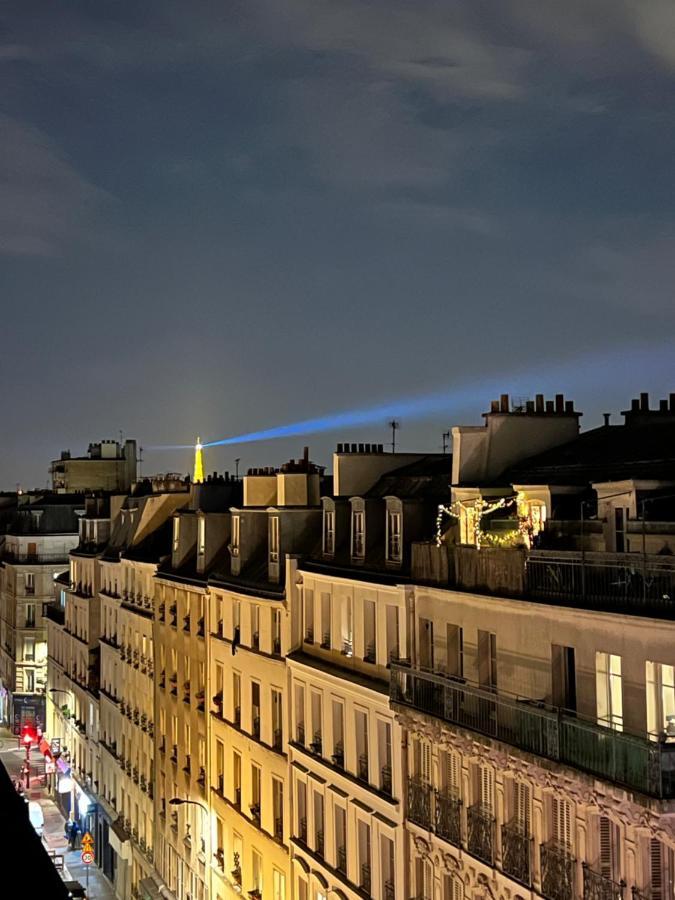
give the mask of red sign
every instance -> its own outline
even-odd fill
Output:
[[[84,865],[91,865],[94,860],[94,855],[93,851],[87,850],[83,850],[81,854],[81,860]]]

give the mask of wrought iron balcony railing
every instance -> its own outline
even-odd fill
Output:
[[[461,847],[461,815],[462,801],[449,791],[435,791],[434,830],[437,835],[457,847]]]
[[[432,827],[432,789],[430,785],[416,779],[409,779],[407,787],[407,816],[413,822],[430,831]]]
[[[502,845],[502,870],[512,878],[527,887],[531,887],[532,879],[533,839],[518,821],[502,825],[501,831]]]
[[[368,864],[363,863],[360,867],[360,872],[359,887],[362,892],[368,896],[371,894],[371,870]]]
[[[442,720],[496,739],[534,754],[574,767],[623,786],[659,798],[675,798],[675,743],[660,743],[641,736],[615,730],[538,702],[487,690],[471,684],[444,676],[411,668],[400,661],[392,662],[390,691],[391,703],[410,707]]]
[[[575,879],[576,861],[568,847],[552,842],[540,845],[541,891],[542,895],[549,900],[573,900],[575,893]]]
[[[593,870],[586,862],[582,863],[583,877],[583,896],[584,900],[624,900],[624,894],[626,883],[622,880],[618,882],[603,874]]]
[[[491,866],[494,864],[495,832],[495,818],[492,810],[479,804],[467,808],[467,847],[470,853]]]
[[[385,765],[381,767],[380,776],[380,790],[389,796],[392,794],[392,770],[390,765]]]

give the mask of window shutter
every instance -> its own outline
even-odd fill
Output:
[[[607,878],[613,878],[612,828],[612,824],[609,818],[605,816],[601,816],[599,820],[599,840],[600,844],[599,863],[600,873]]]
[[[427,741],[420,741],[420,775],[423,782],[427,784],[431,784],[431,744]]]
[[[651,890],[651,900],[663,900],[663,855],[661,842],[653,837],[650,841],[650,868]]]
[[[552,797],[551,800],[552,822],[552,831],[553,839],[559,844],[570,850],[572,845],[571,808],[571,804],[567,801]]]
[[[480,767],[480,805],[487,809],[492,810],[493,806],[493,791],[494,785],[493,770],[487,766]]]
[[[460,763],[458,754],[451,751],[445,751],[443,754],[443,771],[442,776],[446,790],[456,795],[460,795]]]
[[[529,835],[531,828],[530,809],[531,805],[530,800],[530,785],[524,782],[514,781],[514,816],[518,824],[522,829],[524,833]]]

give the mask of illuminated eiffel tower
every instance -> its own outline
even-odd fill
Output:
[[[194,468],[193,483],[200,483],[204,481],[203,456],[203,450],[200,438],[198,436],[195,448],[195,457]]]

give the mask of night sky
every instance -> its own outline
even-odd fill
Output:
[[[575,398],[589,428],[607,411],[619,412],[642,389],[663,396],[674,389],[675,259],[675,5],[672,0],[432,1],[424,0],[295,0],[4,2],[0,9],[0,295],[2,303],[0,488],[44,486],[49,462],[63,447],[81,453],[89,441],[123,434],[147,446],[221,437],[330,413],[448,389],[447,414],[402,417],[401,447],[436,451],[449,424],[476,424],[498,392],[562,391]],[[326,463],[336,440],[387,441],[386,419],[376,418],[369,427],[208,451],[207,469],[279,463],[310,445],[313,459]],[[189,452],[145,451],[144,471],[188,470]]]

